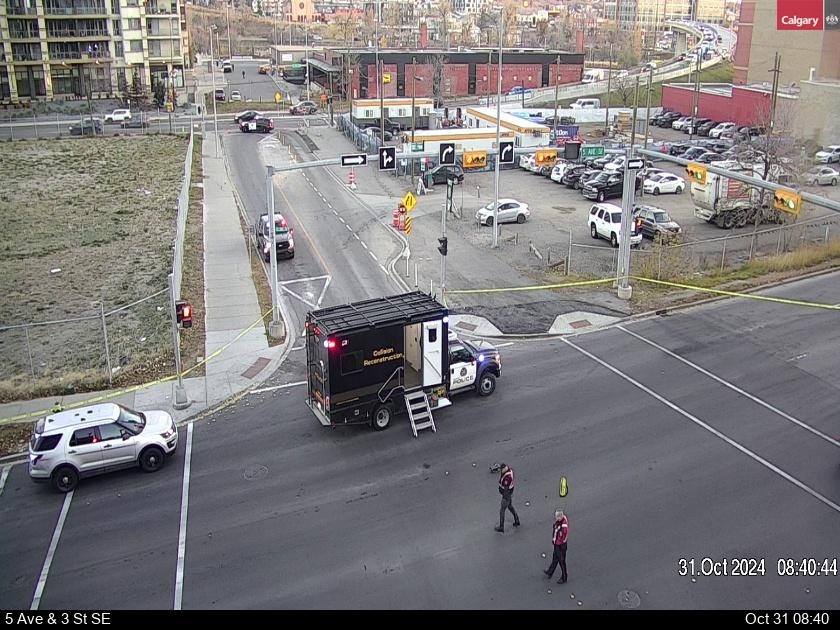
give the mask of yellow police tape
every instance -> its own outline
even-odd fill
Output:
[[[521,287],[494,288],[478,289],[446,290],[446,294],[464,294],[493,293],[540,290],[562,288],[591,285],[615,282],[615,278],[603,279],[580,281],[559,284],[543,285],[536,285]]]
[[[156,385],[178,379],[178,374],[174,374],[153,381],[117,390],[70,404],[66,407],[46,409],[6,418],[0,418],[0,426],[18,423],[53,413],[57,411],[76,408],[117,397]],[[268,310],[265,314],[243,330],[233,339],[193,366],[181,372],[181,377],[185,376],[219,355],[248,332],[264,321],[266,317],[270,315],[272,311]]]
[[[840,305],[836,305],[784,298],[732,291],[697,286],[658,280],[635,276],[629,276],[635,280],[660,285],[708,293],[725,296],[744,298],[763,301],[831,310],[840,310]]]

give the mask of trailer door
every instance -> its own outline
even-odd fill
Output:
[[[423,356],[423,386],[433,386],[443,383],[443,354],[442,321],[436,320],[423,323],[423,344],[422,348]]]

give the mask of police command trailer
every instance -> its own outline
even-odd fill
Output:
[[[431,411],[451,405],[450,394],[459,391],[476,391],[483,396],[494,392],[496,376],[500,376],[500,360],[495,349],[450,340],[448,310],[429,295],[414,292],[321,309],[307,313],[306,321],[307,404],[322,425],[327,426],[361,423],[369,423],[376,431],[389,427],[395,413],[407,411],[415,438],[419,429],[435,427]],[[455,388],[450,386],[451,379],[457,381]]]

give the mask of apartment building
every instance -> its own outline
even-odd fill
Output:
[[[630,31],[638,29],[649,31],[662,30],[666,21],[671,20],[694,20],[702,22],[720,24],[724,22],[726,14],[726,0],[605,0],[604,5],[604,17],[616,23],[619,29]]]
[[[163,81],[176,88],[184,87],[184,69],[189,66],[189,45],[184,4],[179,0],[0,0],[0,102],[6,105],[36,101],[113,98],[120,97],[141,99],[150,97],[154,81]]]

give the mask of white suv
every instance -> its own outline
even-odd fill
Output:
[[[177,446],[178,436],[175,424],[170,414],[161,410],[139,412],[118,404],[106,403],[59,412],[38,420],[34,428],[29,447],[29,473],[32,480],[38,482],[50,482],[57,491],[66,493],[75,489],[80,478],[96,475],[138,465],[146,472],[155,472],[163,466],[166,456],[174,452]]]
[[[114,123],[122,123],[120,122],[131,120],[132,116],[130,110],[126,109],[115,109],[109,114],[105,116],[105,124]]]
[[[592,205],[588,218],[588,223],[591,235],[593,239],[603,238],[610,241],[612,247],[618,247],[621,237],[621,222],[622,208],[610,203],[597,203]],[[640,245],[642,241],[642,233],[636,229],[635,222],[631,221],[631,232],[630,243],[631,247]]]

